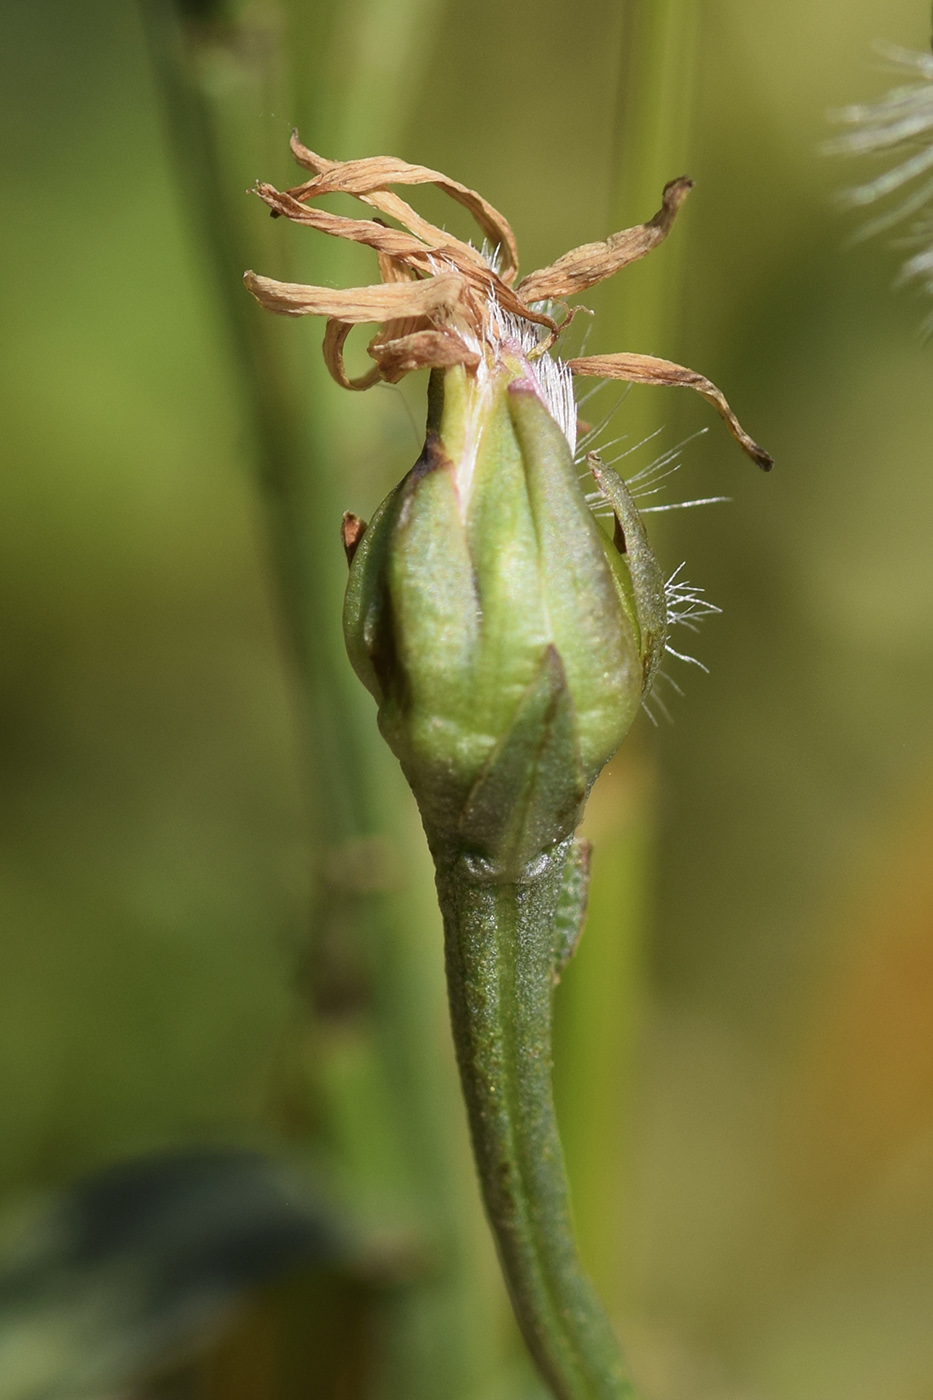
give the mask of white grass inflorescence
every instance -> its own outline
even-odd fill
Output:
[[[849,205],[860,208],[875,207],[896,193],[908,189],[907,195],[869,221],[859,230],[859,237],[866,237],[906,223],[906,231],[900,243],[918,250],[904,262],[900,282],[918,280],[928,294],[933,295],[933,53],[878,44],[878,51],[898,74],[907,79],[873,103],[853,104],[831,114],[834,120],[850,129],[827,144],[827,150],[853,155],[885,157],[885,168],[871,179],[850,190],[844,197]],[[927,332],[933,331],[933,316],[925,323]]]

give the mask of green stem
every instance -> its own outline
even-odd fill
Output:
[[[551,1013],[557,951],[556,925],[573,838],[541,857],[520,882],[504,883],[485,877],[481,863],[461,854],[438,858],[437,886],[444,921],[448,985],[455,1044],[484,1199],[521,1331],[539,1369],[559,1400],[632,1400],[636,1391],[626,1374],[617,1341],[592,1284],[583,1271],[577,1255],[551,1085]]]
[[[269,558],[277,589],[285,642],[303,686],[311,718],[305,732],[315,749],[309,760],[327,792],[328,827],[333,840],[354,836],[365,823],[366,764],[362,761],[361,745],[348,720],[340,638],[333,622],[339,596],[330,584],[319,521],[326,520],[330,531],[339,512],[329,499],[321,466],[308,460],[314,448],[294,388],[294,368],[286,362],[270,318],[258,314],[242,286],[242,271],[255,260],[255,247],[241,225],[249,204],[240,185],[235,186],[235,209],[215,126],[214,104],[200,69],[210,51],[200,28],[187,26],[173,0],[141,0],[141,9],[187,209],[197,226],[223,311],[227,341],[237,361],[242,404],[254,437],[256,478],[267,527]]]

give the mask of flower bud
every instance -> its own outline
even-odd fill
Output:
[[[380,729],[399,760],[418,801],[433,849],[468,850],[502,874],[515,875],[577,827],[588,789],[629,728],[652,676],[667,625],[663,583],[633,503],[617,475],[594,459],[587,465],[618,520],[614,542],[605,534],[589,508],[566,434],[553,416],[533,367],[517,349],[478,376],[462,366],[432,372],[426,445],[417,463],[380,508],[353,555],[344,619],[348,651],[356,672],[378,700]]]
[[[648,254],[666,238],[693,182],[685,175],[666,184],[659,210],[646,222],[580,246],[519,280],[516,241],[507,220],[479,194],[439,171],[384,156],[335,162],[310,150],[293,134],[292,153],[310,178],[284,192],[261,182],[255,190],[275,216],[371,247],[378,257],[380,283],[344,289],[282,282],[248,270],[244,283],[261,304],[280,315],[327,317],[322,354],[334,380],[355,392],[426,367],[432,371],[427,439],[422,456],[361,536],[361,521],[346,518],[344,540],[352,559],[344,629],[352,665],[379,702],[379,724],[416,794],[432,849],[476,856],[493,871],[518,873],[577,826],[586,792],[627,731],[665,651],[669,614],[665,588],[631,497],[613,470],[590,457],[588,470],[617,524],[611,540],[590,513],[574,462],[575,419],[571,375],[691,388],[712,404],[744,451],[765,470],[772,460],[744,430],[719,389],[702,374],[661,358],[629,353],[583,356],[562,364],[548,354],[574,316],[553,320],[554,309]],[[482,250],[429,223],[395,190],[433,184],[470,212],[484,237]],[[373,368],[351,378],[342,351],[354,325],[381,326],[367,346]],[[355,219],[320,208],[316,201],[337,193],[353,195],[382,217]],[[699,606],[693,589],[681,597],[686,617]]]

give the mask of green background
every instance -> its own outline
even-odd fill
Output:
[[[586,352],[645,351],[686,363],[712,378],[777,464],[770,478],[755,473],[698,397],[635,387],[620,403],[609,436],[661,434],[622,463],[633,471],[704,426],[663,500],[727,493],[732,503],[651,518],[657,550],[724,610],[695,637],[675,636],[711,673],[671,661],[673,725],[640,721],[595,793],[590,821],[597,846],[591,925],[558,995],[557,1087],[582,1242],[649,1400],[929,1400],[933,1395],[933,629],[930,355],[918,332],[929,306],[892,284],[899,256],[881,241],[851,244],[857,221],[836,199],[866,168],[824,155],[828,109],[880,94],[895,81],[871,52],[876,38],[925,48],[930,18],[919,0],[708,0],[676,6],[660,58],[644,10],[608,1],[291,0],[236,11],[252,46],[210,45],[203,80],[217,118],[220,182],[260,272],[321,282],[375,279],[362,250],[344,258],[308,231],[269,225],[246,189],[255,178],[290,184],[289,129],[332,158],[388,153],[441,169],[480,191],[512,220],[525,272],[653,212],[664,181],[687,169],[697,184],[667,245],[585,300],[596,312]],[[2,223],[0,555],[0,1187],[8,1209],[121,1157],[184,1143],[250,1143],[312,1161],[369,1239],[417,1239],[435,1208],[457,1235],[455,1277],[401,1265],[370,1308],[380,1320],[372,1393],[485,1400],[536,1393],[519,1357],[471,1178],[444,1019],[440,934],[415,815],[388,760],[379,775],[393,836],[329,842],[278,610],[238,362],[189,191],[179,180],[140,12],[117,0],[0,4],[0,219]],[[335,620],[342,580],[339,510],[368,515],[417,454],[422,382],[351,397],[323,379],[317,323],[277,321],[270,330],[308,407],[308,467],[327,476],[315,545]],[[190,1382],[212,1396],[364,1393],[303,1384],[314,1357],[295,1297],[267,1296],[241,1313]],[[316,891],[360,884],[373,869],[399,912],[359,949],[332,910],[325,936],[308,911]],[[308,963],[319,965],[347,995],[335,1010],[308,993]],[[352,987],[370,978],[384,1018],[356,1005]],[[466,230],[432,189],[418,206]],[[376,724],[368,697],[351,691],[362,725]]]

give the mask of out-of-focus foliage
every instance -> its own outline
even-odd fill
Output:
[[[689,574],[725,612],[684,643],[711,671],[674,665],[673,726],[639,723],[594,795],[595,880],[590,928],[559,992],[558,1087],[584,1250],[613,1308],[649,1400],[924,1400],[933,1390],[933,866],[931,352],[915,335],[926,305],[888,287],[898,260],[879,243],[853,246],[833,195],[860,175],[823,155],[826,110],[881,94],[891,81],[870,56],[875,38],[924,48],[929,17],[921,0],[703,0],[692,10],[694,91],[653,185],[688,170],[697,186],[670,241],[618,289],[594,289],[589,353],[621,348],[665,355],[711,376],[778,462],[770,479],[755,476],[717,424],[690,448],[666,499],[729,493],[733,504],[652,517],[658,555]],[[396,1378],[435,1343],[459,1395],[492,1400],[529,1394],[472,1187],[444,1023],[439,928],[405,790],[380,777],[397,808],[398,856],[380,844],[308,850],[322,826],[305,773],[297,686],[284,660],[237,369],[205,255],[182,203],[138,11],[116,0],[1,6],[2,470],[0,477],[0,834],[0,1187],[12,1219],[36,1193],[125,1158],[166,1147],[232,1143],[308,1155],[384,1261],[381,1297],[335,1276],[325,1298],[307,1278],[255,1302],[197,1373],[203,1394],[298,1396],[323,1339],[304,1319],[327,1315],[353,1366],[326,1362],[349,1396],[368,1393],[363,1363]],[[513,222],[528,268],[648,214],[621,128],[634,8],[609,1],[269,3],[247,8],[293,78],[246,85],[220,46],[209,79],[240,144],[224,153],[230,184],[289,180],[288,129],[338,157],[385,151],[444,170],[488,196]],[[352,397],[325,383],[317,365],[318,327],[282,322],[274,334],[301,362],[338,504],[366,516],[418,452],[419,384]],[[361,954],[335,917],[326,929],[331,1001],[309,1001],[309,889],[365,881],[380,862],[417,871],[399,909],[399,948],[381,985],[405,1005],[411,1040],[380,1058],[357,1005]],[[665,421],[658,451],[710,422],[706,407],[684,396],[634,388],[612,421],[612,437]],[[262,270],[337,276],[311,234],[260,227],[279,264]],[[388,1087],[428,1059],[430,1084],[411,1096],[422,1126],[399,1132]],[[475,1308],[458,1354],[440,1346],[470,1297]],[[660,311],[646,281],[667,267],[671,300]],[[243,193],[245,227],[264,217]],[[442,1370],[428,1394],[456,1393]],[[334,518],[334,590],[343,579]]]
[[[75,1183],[52,1205],[37,1202],[30,1221],[22,1221],[0,1271],[0,1371],[4,1395],[20,1400],[68,1394],[107,1393],[131,1384],[140,1374],[184,1354],[221,1323],[246,1289],[299,1268],[349,1262],[353,1247],[298,1175],[271,1167],[261,1154],[238,1151],[182,1151],[122,1163]]]

